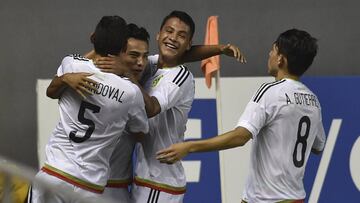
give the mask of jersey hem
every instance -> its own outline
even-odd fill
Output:
[[[141,177],[135,176],[134,181],[134,182],[136,185],[150,188],[171,194],[176,195],[185,194],[186,190],[186,187],[176,187],[161,183],[158,183],[150,180],[139,178]]]
[[[73,185],[88,191],[101,194],[104,191],[105,187],[103,186],[94,184],[87,181],[82,180],[63,171],[51,166],[47,164],[46,164],[40,169],[43,171],[48,174],[56,177],[60,179]]]
[[[122,179],[124,180],[119,179],[115,180],[116,179],[110,179],[109,181],[108,179],[106,186],[104,187],[117,188],[127,188],[130,184],[131,186],[132,180],[133,179]]]

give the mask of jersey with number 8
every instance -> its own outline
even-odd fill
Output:
[[[318,151],[322,151],[325,143],[325,135],[322,122],[321,109],[320,104],[315,94],[308,89],[305,85],[298,81],[286,79],[271,83],[267,83],[262,85],[248,104],[237,125],[245,128],[251,132],[253,137],[253,144],[251,152],[251,158],[250,173],[245,188],[244,195],[244,199],[250,202],[266,202],[265,199],[272,199],[272,202],[277,202],[282,200],[291,199],[305,199],[305,191],[303,185],[303,179],[306,163],[312,148]]]

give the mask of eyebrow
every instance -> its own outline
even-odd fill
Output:
[[[169,25],[163,27],[166,28],[172,28],[170,29],[175,30],[175,28],[173,26]],[[189,32],[185,30],[180,30],[177,32],[188,34]]]
[[[142,54],[141,52],[137,51],[129,51],[129,54],[134,54],[132,53],[138,54]],[[145,52],[143,54],[149,54],[149,51]]]

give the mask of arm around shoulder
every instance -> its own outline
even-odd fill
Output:
[[[97,91],[97,87],[96,86],[97,82],[89,78],[88,77],[94,74],[90,73],[86,73],[80,72],[78,73],[67,73],[59,77],[55,76],[48,87],[46,92],[47,96],[53,99],[58,99],[66,88],[66,87],[70,87],[75,91],[81,96],[86,99],[86,94],[92,94],[92,91],[96,92]]]
[[[47,98],[48,97],[54,99],[59,99],[62,93],[66,87],[66,85],[63,81],[61,77],[55,76],[52,80],[46,91]]]

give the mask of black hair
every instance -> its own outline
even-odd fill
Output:
[[[190,30],[190,38],[191,40],[193,36],[195,31],[195,24],[191,16],[186,13],[186,12],[174,10],[175,11],[173,11],[163,19],[160,29],[161,30],[168,19],[172,18],[174,17],[179,19],[183,22],[189,26]]]
[[[288,69],[289,73],[295,75],[300,76],[309,68],[313,61],[318,49],[317,40],[305,31],[300,30],[296,29],[290,29],[280,34],[277,39],[274,43],[277,47],[279,51],[279,53],[284,55],[287,59],[288,63]]]
[[[103,16],[97,25],[93,36],[91,39],[96,53],[102,56],[106,56],[109,54],[118,55],[126,43],[126,21],[122,18],[118,16]]]
[[[126,39],[132,38],[146,42],[148,44],[149,44],[149,40],[150,36],[146,29],[142,27],[138,27],[136,24],[130,23],[127,26],[127,34]],[[126,51],[127,45],[127,43],[125,43],[123,49],[121,50]]]

